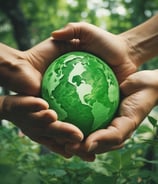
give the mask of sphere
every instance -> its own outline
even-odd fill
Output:
[[[78,127],[83,133],[86,136],[98,129],[107,127],[115,114],[117,110],[119,103],[119,86],[116,78],[111,68],[104,62],[99,58],[91,54],[84,52],[70,52],[61,56],[51,63],[47,69],[43,77],[42,84],[42,96],[48,103],[50,108],[56,111],[58,115],[58,119],[65,122],[71,123]]]

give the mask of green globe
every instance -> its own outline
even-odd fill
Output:
[[[56,111],[58,115],[58,119],[62,121],[74,124],[76,126],[87,136],[94,131],[98,129],[106,127],[110,122],[114,115],[118,107],[119,101],[119,86],[116,78],[112,70],[107,64],[97,57],[91,54],[84,52],[69,52],[56,59],[48,68],[45,73],[42,82],[42,96],[48,103],[50,108]]]

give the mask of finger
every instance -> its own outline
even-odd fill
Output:
[[[99,57],[105,59],[105,49],[102,47],[106,47],[105,46],[106,35],[110,34],[111,35],[110,33],[106,32],[98,27],[94,26],[94,25],[83,22],[78,22],[80,23],[69,23],[65,28],[52,32],[52,35],[55,40],[59,40],[70,41],[66,43],[68,44],[69,43],[71,50],[73,47],[73,50],[83,50],[89,52],[93,52],[91,53],[101,56]],[[102,49],[97,50],[98,47]],[[100,42],[97,42],[97,40],[100,40]],[[105,37],[103,40],[103,36]]]
[[[65,28],[52,32],[52,35],[55,39],[60,40],[70,40],[76,38],[80,38],[81,30],[80,23],[71,23],[67,24]],[[83,27],[82,29],[84,29]]]
[[[124,141],[128,138],[129,138],[132,133],[134,128],[131,120],[125,117],[119,117],[118,119],[117,117],[107,129],[101,129],[91,134],[87,137],[84,142],[80,144],[72,145],[71,144],[66,146],[66,150],[71,153],[75,154],[82,158],[92,158],[92,154],[93,155],[93,159],[95,154],[105,153],[105,152],[114,150],[122,148],[124,145]]]
[[[39,112],[33,113],[28,117],[27,118],[27,122],[22,123],[19,123],[19,125],[24,133],[31,138],[31,139],[36,141],[37,140],[42,136],[42,137],[46,137],[49,139],[47,140],[52,140],[51,145],[52,145],[54,141],[55,143],[63,148],[65,144],[70,143],[77,143],[82,141],[83,137],[83,135],[81,131],[76,127],[75,126],[68,123],[64,123],[59,121],[55,121],[54,123],[54,112],[51,110],[44,110]],[[54,146],[53,148],[55,149],[56,147]]]
[[[78,153],[75,155],[79,157],[84,161],[91,162],[95,161],[96,157],[95,154],[90,153],[92,154],[89,153],[88,155],[86,152],[86,155],[83,151],[80,155],[80,153]]]
[[[48,107],[48,103],[45,101],[43,99],[30,96],[20,96],[17,95],[13,96],[7,96],[4,98],[2,106],[3,106],[3,111],[6,112],[36,112],[40,110],[47,109]]]
[[[69,153],[68,154],[65,150],[65,148],[64,144],[61,144],[61,145],[57,143],[56,142],[54,139],[44,136],[40,136],[42,137],[36,138],[33,140],[37,142],[40,144],[44,145],[50,150],[65,157],[66,158],[70,158],[74,155]]]
[[[106,62],[111,66],[118,72],[116,73],[120,73],[120,71],[126,74],[130,72],[131,74],[131,68],[133,71],[133,66],[135,72],[135,66],[134,66],[129,62],[122,64],[124,60],[124,52],[122,55],[122,51],[124,47],[125,49],[125,44],[123,40],[116,36],[102,29],[91,24],[89,24],[84,22],[80,22],[78,23],[69,23],[65,28],[52,32],[52,35],[55,40],[60,40],[69,41],[73,48],[77,50],[83,50],[94,54],[102,59]],[[113,43],[112,40],[116,40]],[[96,48],[100,48],[101,49],[96,49]],[[116,61],[117,58],[117,63]]]
[[[59,144],[73,143],[77,143],[82,141],[83,139],[83,134],[78,128],[71,124],[58,121],[52,121],[54,120],[53,113],[52,114],[48,114],[44,111],[42,112],[33,114],[31,118],[33,118],[35,123],[31,123],[30,126],[29,127],[27,123],[27,127],[25,124],[25,130],[22,130],[26,132],[27,130],[27,135],[33,136],[37,137],[42,135],[43,136],[48,137],[54,140]],[[31,125],[31,132],[29,132],[30,128]],[[29,121],[31,122],[31,120]]]
[[[65,150],[66,152],[77,156],[81,158],[82,160],[90,162],[94,161],[96,157],[95,154],[86,152],[84,148],[84,146],[82,146],[82,143],[77,143],[79,144],[66,144],[65,146]]]
[[[154,100],[150,98],[149,100],[149,96],[156,96],[147,91],[149,90],[141,92],[137,92],[137,93],[126,98],[125,99],[122,103],[120,107],[120,117],[114,119],[109,127],[106,129],[99,130],[93,133],[89,136],[85,142],[85,150],[87,150],[87,152],[100,153],[113,150],[113,149],[117,149],[122,147],[125,140],[129,138],[134,131],[148,114],[154,106]]]
[[[93,133],[85,140],[84,149],[88,153],[93,153],[98,154],[117,149],[122,148],[126,139],[130,137],[131,133],[132,131],[133,133],[133,127],[130,119],[129,119],[125,117],[119,117],[121,118],[116,118],[112,123],[107,129],[102,129],[97,131]]]
[[[57,140],[56,140],[58,143],[63,142],[71,142],[69,143],[76,142],[80,142],[82,141],[84,137],[82,131],[81,133],[80,129],[73,125],[68,123],[66,123],[59,121],[55,121],[55,122],[50,124],[47,129],[46,131],[47,135],[52,136],[57,138]]]
[[[61,155],[66,158],[71,158],[73,155],[69,153],[65,152],[65,149],[64,151],[63,146],[55,145],[57,144],[53,144],[50,146],[47,147],[52,151]]]
[[[43,110],[38,112],[32,113],[25,113],[18,115],[16,119],[16,123],[15,123],[23,132],[25,134],[31,138],[32,139],[34,139],[34,137],[39,137],[44,135],[44,136],[48,134],[47,131],[49,124],[57,120],[57,116],[55,112],[53,110],[49,110]]]
[[[31,113],[28,115],[28,120],[32,125],[36,125],[37,127],[41,127],[43,124],[43,129],[45,126],[45,128],[49,126],[49,124],[55,122],[57,120],[57,116],[56,112],[50,109],[45,109],[47,110],[42,110],[37,112]],[[35,123],[32,123],[33,122]]]
[[[141,91],[139,91],[125,98],[122,102],[120,106],[120,108],[119,112],[121,116],[124,116],[128,118],[132,121],[133,127],[137,128],[139,125],[150,112],[155,105],[156,105],[157,99],[157,91],[153,90],[147,88]]]
[[[83,43],[85,40],[85,43],[89,41],[89,36],[90,34],[90,38],[95,35],[95,40],[97,40],[97,38],[101,38],[99,33],[99,35],[96,34],[97,31],[101,33],[103,33],[105,34],[104,30],[100,29],[100,28],[88,23],[83,22],[79,22],[77,23],[70,23],[66,25],[63,29],[57,30],[53,32],[52,31],[52,36],[57,40],[67,40],[78,39],[82,41]]]
[[[154,85],[158,83],[157,78],[157,70],[144,70],[146,71],[141,71],[133,74],[131,75],[123,81],[120,85],[121,90],[124,95],[128,96],[132,94],[137,92],[138,91],[143,90],[147,88],[155,88],[156,90],[157,86],[158,85]]]
[[[115,124],[110,126],[106,129],[102,129],[95,132],[90,135],[85,141],[84,145],[82,146],[85,153],[85,155],[90,154],[99,154],[118,149],[122,148],[124,145],[124,141],[128,138],[130,134],[128,124],[127,126],[123,126],[124,130],[124,132],[121,132],[120,128],[123,128],[121,127],[119,128],[120,125],[118,124],[120,123],[124,125],[124,122],[122,121],[128,121],[124,119],[124,120],[120,118],[119,120],[118,118]],[[78,149],[76,152],[81,155],[81,153]]]

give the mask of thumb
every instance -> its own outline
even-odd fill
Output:
[[[144,89],[146,90],[139,91],[126,97],[122,102],[120,106],[120,116],[122,116],[127,117],[127,118],[132,120],[133,122],[134,127],[138,127],[139,125],[145,118],[150,112],[156,104],[157,94],[156,96],[155,91],[148,89]]]
[[[68,24],[63,28],[59,30],[57,30],[53,32],[52,31],[52,35],[55,39],[60,40],[70,40],[76,38],[80,38],[81,34],[81,23],[70,23]],[[82,29],[84,28],[83,26]]]
[[[70,23],[68,24],[63,28],[59,30],[55,30],[57,31],[52,32],[52,35],[55,39],[60,40],[68,40],[77,39],[84,40],[84,35],[88,36],[90,32],[93,32],[95,35],[96,29],[100,29],[88,23],[82,22],[78,22],[80,23]]]

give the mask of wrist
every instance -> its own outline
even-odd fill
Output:
[[[43,74],[46,69],[52,61],[58,57],[60,55],[58,47],[55,42],[54,42],[52,38],[48,38],[30,49],[24,52],[23,53],[24,56],[26,60],[30,63],[42,74]]]
[[[3,61],[7,61],[11,63],[12,62],[13,64],[16,60],[21,59],[22,55],[22,51],[20,51],[16,49],[10,47],[2,43],[0,43],[0,63]]]
[[[130,49],[130,54],[133,58],[133,63],[134,61],[135,65],[139,67],[139,66],[147,61],[152,58],[158,55],[158,46],[157,48],[158,42],[158,26],[156,23],[158,19],[158,14],[147,21],[140,25],[132,29],[121,34],[120,35],[127,43]]]
[[[14,76],[15,75],[11,76],[10,77],[10,73],[16,72],[19,67],[19,65],[22,59],[22,55],[21,54],[22,52],[12,48],[8,46],[1,43],[0,44],[0,85],[5,86],[6,86],[10,79],[12,78],[9,78]]]

